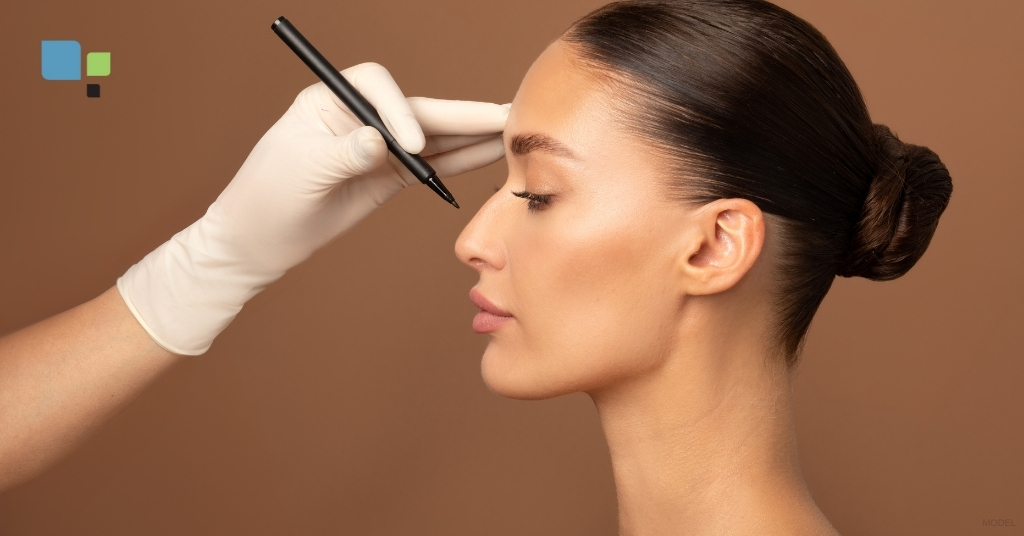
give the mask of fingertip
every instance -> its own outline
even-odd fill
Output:
[[[506,104],[494,104],[490,105],[490,122],[492,123],[494,132],[502,132],[509,117],[512,104],[508,103]]]
[[[396,126],[395,138],[406,152],[413,154],[418,154],[424,150],[426,141],[424,133],[418,123],[413,119],[402,122],[400,126]]]

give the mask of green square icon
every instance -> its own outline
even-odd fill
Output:
[[[110,76],[110,52],[88,52],[86,59],[86,76]]]

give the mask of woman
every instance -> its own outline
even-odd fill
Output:
[[[952,191],[950,176],[933,151],[899,141],[886,127],[872,123],[855,82],[825,38],[806,22],[767,2],[753,0],[657,1],[634,0],[606,5],[577,22],[537,59],[520,85],[504,132],[510,174],[505,185],[485,204],[457,240],[456,254],[481,275],[469,296],[480,309],[472,327],[492,337],[481,362],[484,380],[496,394],[534,400],[583,390],[595,401],[608,442],[619,501],[621,534],[836,534],[809,494],[799,468],[792,420],[790,375],[812,317],[836,275],[884,280],[901,276],[923,255]]]

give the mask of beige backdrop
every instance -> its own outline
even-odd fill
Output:
[[[186,359],[66,459],[40,477],[0,495],[1,534],[362,534],[613,535],[616,527],[615,497],[607,453],[594,409],[584,394],[540,402],[507,401],[486,391],[477,370],[486,339],[469,330],[474,310],[466,295],[477,277],[452,254],[455,237],[506,173],[504,163],[446,182],[465,208],[456,212],[423,187],[412,188],[250,302],[206,356]],[[0,56],[0,333],[13,330],[95,297],[144,254],[202,215],[265,131],[314,77],[269,29],[279,14],[291,19],[340,68],[371,59],[387,66],[409,95],[509,102],[530,63],[570,22],[600,4],[600,0],[487,2],[463,0],[225,1],[39,0],[4,4]],[[839,280],[815,320],[798,377],[798,432],[806,477],[823,510],[844,534],[1024,534],[1024,359],[1019,335],[1024,314],[1021,152],[1024,122],[1024,4],[1016,0],[786,0],[782,3],[824,31],[863,87],[872,114],[907,140],[936,149],[954,175],[955,193],[929,252],[908,276],[893,283]],[[112,51],[112,71],[98,100],[85,98],[85,82],[52,82],[40,78],[41,39],[77,39],[87,51]],[[1012,519],[1016,527],[988,528],[983,519]]]

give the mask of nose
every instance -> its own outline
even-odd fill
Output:
[[[455,253],[459,260],[480,272],[490,269],[495,270],[500,270],[504,267],[506,260],[506,255],[500,234],[499,226],[502,189],[490,198],[479,210],[459,235],[455,245]]]

